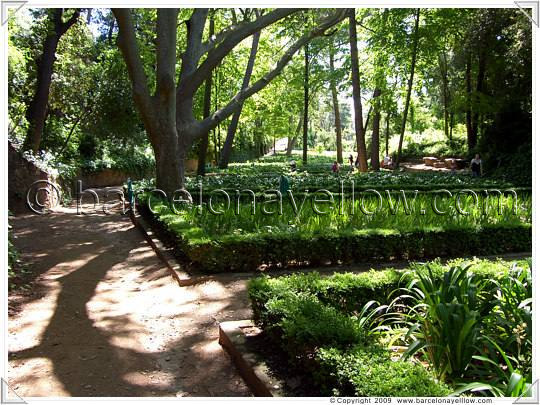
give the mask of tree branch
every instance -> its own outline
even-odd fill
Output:
[[[63,9],[59,9],[60,11],[61,12],[55,14],[55,21],[56,31],[59,37],[66,33],[69,28],[76,22],[80,14],[81,10],[82,9],[75,9],[74,13],[73,14],[67,22],[62,22]]]
[[[208,8],[204,9],[199,8],[195,9],[187,23],[188,32],[187,37],[187,45],[186,50],[182,56],[182,65],[179,82],[181,83],[185,77],[193,73],[197,67],[201,56],[202,38],[203,33],[209,9]]]
[[[174,96],[175,84],[176,43],[177,34],[176,25],[177,23],[178,9],[158,9],[157,14],[157,44],[156,48],[157,52],[156,62],[157,66],[156,73],[157,94],[159,98]]]
[[[177,97],[189,97],[193,95],[199,87],[211,73],[214,68],[225,58],[234,47],[244,39],[256,32],[277,21],[302,10],[303,9],[277,9],[251,22],[239,25],[228,33],[220,44],[208,52],[206,60],[194,71],[181,78],[177,91]]]
[[[152,121],[153,109],[152,99],[150,95],[147,78],[143,68],[143,65],[137,43],[130,9],[120,8],[112,10],[118,23],[119,29],[117,38],[118,44],[124,58],[132,84],[132,89],[135,101],[138,106],[145,125],[149,130]],[[152,132],[148,131],[149,135]]]
[[[315,28],[310,32],[300,38],[292,45],[288,49],[277,63],[275,68],[269,72],[249,87],[241,90],[237,94],[229,103],[209,117],[198,123],[198,133],[206,133],[216,126],[239,108],[240,108],[245,100],[251,96],[264,88],[277,76],[278,76],[297,51],[314,38],[323,35],[329,29],[344,19],[347,15],[347,9],[339,9],[337,12],[326,18]]]

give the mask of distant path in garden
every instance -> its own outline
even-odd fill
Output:
[[[43,216],[27,214],[11,219],[17,247],[32,273],[37,275],[29,291],[10,294],[8,383],[19,396],[244,396],[251,394],[218,342],[218,321],[251,317],[243,280],[236,279],[214,280],[188,287],[179,287],[128,217],[119,213],[78,215],[71,208]]]

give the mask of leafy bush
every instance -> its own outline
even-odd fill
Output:
[[[317,297],[322,303],[332,306],[342,312],[352,314],[358,311],[370,301],[376,301],[385,302],[387,297],[400,286],[400,282],[406,283],[413,273],[391,268],[383,270],[373,270],[361,273],[336,273],[325,277],[316,272],[294,274],[287,276],[276,277],[262,276],[251,279],[248,285],[248,292],[251,302],[255,320],[262,325],[268,325],[267,317],[266,304],[271,298],[295,294],[310,294]],[[411,269],[425,270],[428,264],[435,278],[441,279],[450,266],[459,265],[470,263],[470,270],[483,279],[500,280],[505,279],[509,272],[509,263],[502,261],[474,260],[465,262],[461,259],[456,259],[443,266],[439,259],[425,264],[411,264]]]
[[[489,330],[488,334],[502,351],[510,353],[518,360],[520,365],[532,364],[532,275],[531,262],[522,265],[515,264],[509,272],[508,276],[500,279],[492,280],[495,292],[493,296],[493,309],[487,320]],[[527,374],[531,372],[529,368],[522,369]]]
[[[460,388],[455,392],[456,395],[467,391],[484,393],[488,392],[495,396],[504,397],[516,397],[524,395],[529,396],[528,390],[531,386],[532,377],[530,372],[524,376],[518,367],[530,367],[531,363],[521,363],[515,358],[505,353],[492,339],[485,337],[484,339],[488,345],[489,351],[489,356],[485,355],[476,355],[472,357],[477,363],[471,363],[471,374],[477,382],[467,383],[460,384]]]
[[[289,294],[285,297],[273,298],[267,303],[268,318],[275,320],[275,325],[269,325],[269,330],[277,330],[283,340],[282,344],[290,356],[313,353],[318,347],[329,346],[343,348],[356,344],[364,340],[364,333],[357,322],[333,308],[322,304],[316,297],[306,294]]]
[[[406,361],[393,360],[388,351],[378,346],[356,346],[353,350],[345,351],[334,348],[323,348],[317,354],[317,359],[319,363],[319,370],[315,375],[316,383],[321,386],[323,394],[339,396],[383,397],[392,396],[400,396],[404,397],[415,396],[448,396],[452,391],[448,386],[435,380],[429,372],[421,365]]]
[[[266,276],[251,280],[248,289],[256,322],[271,334],[287,352],[292,364],[310,374],[324,395],[393,396],[441,396],[466,392],[516,396],[525,392],[531,383],[530,360],[518,361],[519,351],[532,349],[524,346],[515,353],[510,339],[503,332],[499,338],[508,344],[509,351],[504,351],[490,334],[507,326],[501,319],[505,306],[519,301],[522,309],[530,304],[530,270],[526,269],[527,261],[522,261],[510,269],[510,262],[481,260],[466,262],[461,258],[444,265],[439,261],[423,264],[411,264],[411,270],[400,271],[393,269],[357,274],[336,274],[324,277],[317,273],[299,274],[274,278]],[[379,321],[370,322],[369,315],[399,305],[402,318],[395,323],[396,329],[387,328],[389,337],[401,333],[411,342],[409,354],[398,361],[382,344],[392,344],[372,333],[382,325]],[[393,297],[388,291],[396,290],[403,285],[406,293],[401,300],[393,300],[389,307],[381,306],[375,309],[373,298],[385,303]],[[516,333],[516,322],[512,334],[521,342],[531,338],[530,331]],[[457,387],[455,391],[445,384],[434,379],[429,369],[433,367],[438,376]],[[408,360],[415,353],[419,361],[430,361],[428,369],[416,362]],[[410,325],[410,333],[401,332],[402,325]],[[502,304],[497,304],[492,297],[498,297]],[[523,309],[522,317],[527,315],[528,309]],[[424,355],[419,357],[421,347]]]
[[[336,175],[327,167],[324,172],[312,173],[304,171],[288,172],[288,166],[280,166],[277,170],[274,163],[260,163],[247,166],[249,169],[222,174],[202,177],[194,176],[186,178],[186,189],[194,195],[198,196],[200,184],[206,194],[216,189],[224,189],[229,191],[240,190],[248,188],[256,192],[278,188],[280,175],[284,174],[289,178],[291,190],[296,192],[313,191],[324,189],[336,192],[341,191],[341,182],[345,192],[351,192],[353,180],[355,190],[359,191],[368,189],[411,190],[427,191],[431,190],[446,189],[452,190],[466,188],[478,189],[493,188],[507,188],[517,185],[503,178],[492,178],[482,177],[474,178],[467,174],[454,174],[441,172],[421,173],[384,171],[365,173],[356,172],[352,173],[345,171]]]
[[[19,255],[12,242],[10,237],[8,237],[8,276],[10,279],[15,276],[15,267],[19,259]]]
[[[532,289],[529,288],[531,277],[530,269],[513,267],[504,277],[498,277],[493,280],[469,272],[468,266],[456,266],[450,268],[441,279],[428,268],[417,270],[411,275],[412,279],[404,289],[403,297],[408,301],[407,310],[402,311],[404,322],[410,327],[404,339],[410,342],[405,356],[410,356],[418,352],[433,366],[439,378],[450,380],[461,386],[456,393],[468,391],[481,392],[488,391],[495,395],[517,396],[523,394],[531,382],[532,348],[531,319]],[[504,349],[497,342],[504,344]]]

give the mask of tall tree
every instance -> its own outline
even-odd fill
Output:
[[[330,80],[330,84],[332,97],[336,138],[336,155],[338,163],[343,163],[342,140],[342,133],[341,120],[338,97],[334,63],[334,55],[335,51],[334,46],[334,42],[333,38],[330,39],[329,54]]]
[[[372,139],[371,146],[371,165],[373,170],[379,171],[380,167],[379,155],[380,151],[380,125],[381,115],[380,100],[381,90],[378,88],[374,90],[373,101],[374,105],[373,110]]]
[[[473,131],[473,125],[472,102],[472,80],[471,76],[472,66],[472,54],[470,50],[467,52],[466,61],[465,81],[466,89],[466,119],[467,141],[469,151],[473,150],[476,144],[476,137]]]
[[[365,140],[365,132],[363,122],[359,69],[358,54],[357,35],[355,9],[348,9],[349,27],[349,39],[350,47],[351,69],[354,111],[354,119],[356,139],[356,143],[359,163],[359,170],[365,173],[368,169],[367,160],[367,154]]]
[[[415,14],[415,24],[413,32],[413,38],[411,62],[410,74],[407,85],[407,93],[405,103],[402,123],[401,128],[397,155],[395,164],[395,168],[398,169],[399,167],[401,157],[403,141],[407,122],[407,118],[410,102],[415,70],[417,59],[419,36],[419,28],[420,12],[420,8],[417,8]]]
[[[187,22],[186,50],[182,55],[182,63],[177,83],[175,84],[176,71],[177,17],[178,9],[157,9],[156,72],[156,86],[155,95],[151,94],[135,33],[131,9],[113,9],[119,27],[118,44],[125,60],[132,83],[133,96],[153,148],[156,159],[156,187],[169,194],[184,186],[185,172],[184,160],[193,142],[215,127],[238,109],[246,99],[263,89],[280,73],[297,51],[314,38],[322,35],[346,16],[343,10],[338,10],[320,20],[318,24],[291,44],[278,61],[276,65],[261,78],[247,88],[239,91],[228,103],[203,120],[198,120],[193,116],[194,94],[216,67],[233,49],[241,41],[265,27],[299,11],[298,9],[276,9],[252,21],[232,26],[205,42],[201,40],[209,9],[195,9]],[[199,63],[204,54],[206,59]]]
[[[221,168],[227,168],[232,150],[234,138],[242,110],[243,102],[238,109],[233,114],[228,129],[226,137],[221,154],[219,166]],[[248,87],[252,74],[258,49],[258,46],[261,32],[259,30],[253,35],[251,49],[242,84],[242,91]],[[260,13],[255,9],[256,16],[259,17]]]
[[[37,61],[37,77],[34,95],[30,102],[27,112],[26,117],[29,124],[27,135],[23,147],[26,150],[30,150],[35,153],[39,150],[46,118],[51,81],[56,52],[60,39],[77,20],[80,14],[80,9],[75,9],[69,19],[64,22],[63,18],[66,13],[66,9],[60,8],[48,10],[48,28],[41,55]]]
[[[308,137],[309,103],[309,52],[308,43],[304,47],[304,96],[303,119],[303,163],[306,164],[308,159],[307,153],[308,151]]]
[[[293,150],[297,139],[300,133],[301,127],[302,129],[303,119],[303,111],[299,118],[298,122],[294,135],[288,139],[288,143],[286,153],[287,156],[291,156]]]
[[[197,175],[204,176],[206,172],[206,159],[208,151],[209,139],[209,131],[208,133],[203,134],[200,140],[198,154],[198,162]],[[203,102],[203,118],[207,118],[210,116],[211,106],[212,77],[211,73],[205,82]],[[215,23],[214,12],[210,13],[209,26],[209,37],[212,38],[214,34],[215,28]]]
[[[441,75],[441,88],[443,103],[444,129],[445,135],[450,141],[451,139],[449,128],[449,96],[448,73],[448,67],[447,52],[445,48],[441,53],[439,57],[439,64]]]

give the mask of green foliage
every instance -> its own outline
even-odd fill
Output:
[[[15,267],[19,259],[19,255],[11,240],[11,235],[9,235],[8,238],[8,278],[10,279],[16,275],[15,271]]]
[[[268,325],[270,331],[277,329],[282,341],[281,343],[291,357],[303,354],[307,355],[314,352],[318,347],[329,346],[343,348],[365,341],[364,331],[354,319],[339,312],[334,308],[323,304],[314,296],[306,294],[287,294],[289,295],[272,298],[266,303],[267,319],[275,319],[277,323]]]
[[[325,304],[310,291],[294,291],[295,287],[304,287],[321,280],[315,273],[301,280],[302,276],[290,276],[287,280],[292,282],[289,289],[276,289],[269,295],[259,281],[252,281],[249,288],[251,300],[266,294],[267,299],[262,308],[265,330],[287,354],[292,367],[297,367],[312,375],[313,380],[321,389],[322,395],[393,395],[398,396],[421,395],[447,395],[451,391],[442,384],[437,383],[429,373],[420,366],[407,362],[397,362],[392,359],[389,352],[381,347],[370,333],[372,325],[361,317],[368,311],[360,311],[360,322],[358,317],[345,314],[334,306]]]
[[[321,386],[323,395],[371,397],[381,397],[398,396],[402,397],[447,396],[452,392],[450,388],[444,384],[436,381],[421,365],[410,362],[393,359],[388,351],[378,346],[367,346],[360,345],[349,351],[343,351],[333,347],[321,349],[317,354],[317,359],[320,363],[320,369],[315,376],[317,383]]]
[[[527,262],[524,267],[514,266],[502,277],[491,279],[469,272],[469,266],[451,267],[441,278],[434,274],[429,266],[425,269],[418,269],[409,275],[412,279],[403,290],[401,301],[406,302],[407,310],[402,311],[404,320],[409,327],[405,340],[410,342],[404,356],[412,356],[420,351],[434,369],[439,378],[454,381],[460,387],[455,393],[468,391],[479,392],[490,392],[495,395],[519,396],[525,392],[531,382],[532,349],[531,316],[532,292],[530,288],[531,270]]]
[[[196,225],[183,213],[175,214],[165,205],[154,198],[151,205],[155,212],[154,217],[176,242],[176,247],[196,267],[207,272],[217,272],[229,270],[251,271],[264,264],[271,265],[297,263],[351,263],[376,260],[416,259],[468,255],[486,255],[520,251],[529,251],[531,247],[531,225],[517,220],[502,221],[492,224],[487,221],[479,223],[461,222],[449,223],[442,227],[438,226],[414,227],[405,222],[403,227],[399,228],[399,222],[390,221],[384,230],[380,225],[370,229],[347,228],[334,230],[323,220],[324,216],[314,216],[314,226],[305,229],[292,227],[288,230],[271,228],[261,232],[245,233],[241,231],[234,231],[228,234],[216,233],[212,234],[206,229]],[[236,217],[231,213],[227,220],[231,221]],[[143,198],[140,202],[147,204],[149,199]],[[228,222],[220,220],[224,227]]]
[[[407,231],[481,227],[495,225],[514,225],[532,222],[532,200],[530,195],[521,194],[517,200],[517,210],[515,209],[516,199],[508,195],[500,199],[501,209],[499,213],[497,200],[493,195],[487,198],[483,195],[478,196],[478,203],[472,198],[441,198],[441,194],[427,193],[393,193],[389,196],[381,191],[381,198],[376,197],[373,192],[342,196],[338,194],[329,197],[328,193],[285,195],[282,201],[274,192],[255,196],[255,210],[253,206],[253,197],[246,193],[240,196],[233,194],[230,208],[224,201],[223,194],[214,193],[210,207],[210,201],[200,206],[189,207],[175,218],[171,215],[170,222],[186,222],[192,226],[199,226],[208,236],[215,237],[228,234],[275,233],[294,233],[315,234],[337,232],[352,232],[369,229]],[[444,214],[439,214],[433,206],[435,199],[437,206]],[[317,199],[327,201],[321,204]],[[216,215],[217,210],[223,211]]]
[[[278,188],[280,175],[285,174],[289,179],[292,192],[299,193],[324,189],[334,192],[340,192],[342,181],[344,192],[351,192],[354,183],[354,190],[359,191],[370,189],[385,190],[409,190],[430,191],[444,189],[454,190],[465,188],[471,188],[477,190],[496,188],[507,188],[517,186],[511,182],[500,178],[474,178],[469,175],[454,175],[450,173],[423,173],[401,172],[397,173],[385,171],[369,173],[350,173],[346,168],[338,175],[331,173],[330,166],[323,162],[324,172],[299,171],[291,173],[289,163],[264,162],[258,163],[240,164],[236,167],[237,172],[203,177],[186,177],[186,188],[194,195],[198,195],[200,184],[206,196],[215,189],[224,189],[233,194],[237,190],[250,189],[256,192]]]
[[[7,242],[8,262],[7,270],[8,276],[8,287],[10,291],[16,287],[15,281],[17,281],[28,272],[27,268],[23,264],[20,259],[20,255],[13,243],[13,236],[11,231],[12,229],[8,223],[8,238]],[[8,212],[8,216],[10,215]]]
[[[520,266],[514,265],[507,276],[499,280],[493,280],[495,292],[492,303],[494,307],[488,318],[489,335],[500,349],[498,350],[512,353],[521,365],[531,364],[532,344],[532,266],[530,261]],[[523,368],[524,373],[530,373],[531,369]]]
[[[529,287],[531,273],[528,260],[518,262],[456,259],[444,265],[439,261],[411,264],[410,270],[390,269],[357,274],[336,273],[329,276],[313,273],[275,277],[263,276],[251,280],[247,288],[256,321],[288,353],[291,364],[311,374],[323,395],[358,396],[441,396],[464,393],[518,396],[526,391],[530,383],[530,357],[524,361],[523,352],[531,353],[531,347],[523,343],[532,336],[528,330],[509,332],[520,340],[523,346],[520,350],[507,341],[506,328],[513,323],[514,329],[521,328],[519,319],[504,319],[504,306],[522,302],[512,311],[528,313],[531,297]],[[403,333],[405,340],[411,341],[409,352],[400,360],[384,347],[388,341],[383,335],[394,336]],[[405,294],[394,300],[389,292],[401,288]],[[383,329],[384,315],[389,309],[396,309]],[[435,380],[429,370],[434,370],[446,383]],[[410,326],[409,333],[401,332],[403,325]],[[376,307],[374,300],[390,304]],[[507,344],[504,351],[496,339]],[[408,360],[415,353],[414,358],[422,363]]]
[[[490,356],[482,355],[476,355],[472,357],[479,364],[473,364],[472,369],[476,378],[484,382],[463,383],[455,393],[456,395],[465,392],[471,392],[490,393],[494,396],[503,397],[531,396],[531,392],[527,392],[531,386],[531,375],[525,376],[516,368],[523,364],[513,357],[504,352],[491,338],[484,337],[490,351]],[[531,366],[532,362],[529,362],[525,367]],[[500,355],[501,360],[497,361]]]
[[[406,283],[414,273],[403,270],[397,270],[390,268],[383,270],[373,270],[357,274],[349,273],[338,273],[325,277],[316,272],[292,274],[288,276],[276,277],[264,276],[251,279],[248,288],[248,292],[252,305],[255,320],[261,324],[267,324],[265,305],[271,297],[279,297],[292,294],[310,294],[315,296],[323,303],[334,307],[342,312],[350,314],[357,313],[372,301],[385,302],[387,297],[394,291],[398,289],[401,283]],[[410,267],[416,271],[425,271],[428,264],[435,279],[441,280],[450,266],[460,266],[466,263],[470,264],[470,270],[483,279],[502,280],[508,276],[510,263],[504,261],[474,260],[454,259],[444,266],[438,259],[427,264],[411,263]],[[519,263],[520,266],[527,263]]]
[[[411,310],[406,313],[407,323],[412,324],[406,336],[413,339],[405,355],[410,357],[420,350],[424,351],[430,363],[435,369],[439,378],[444,380],[447,376],[456,377],[463,376],[472,359],[473,355],[478,351],[478,342],[480,335],[482,318],[490,312],[491,306],[486,299],[486,280],[481,280],[476,276],[468,272],[468,266],[461,266],[451,267],[442,278],[435,276],[429,266],[424,270],[417,270],[412,277],[412,281],[403,289],[404,298],[412,300]]]

